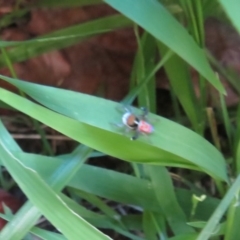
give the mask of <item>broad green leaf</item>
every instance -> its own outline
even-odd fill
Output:
[[[118,103],[88,95],[70,91],[15,80],[2,76],[0,77],[13,84],[42,104],[56,112],[51,111],[26,99],[20,97],[3,89],[0,89],[0,100],[38,120],[72,138],[94,149],[121,159],[133,162],[153,164],[168,166],[183,167],[203,171],[218,179],[227,181],[226,166],[223,158],[219,151],[203,138],[190,130],[171,121],[152,114],[148,117],[160,120],[154,126],[154,133],[149,136],[149,140],[142,137],[136,141],[132,141],[121,133],[113,128],[111,123],[116,122],[121,122],[121,115],[116,109]]]
[[[224,87],[216,77],[208,62],[203,50],[196,44],[193,39],[184,28],[157,0],[143,0],[133,1],[129,2],[129,0],[103,0],[108,4],[123,14],[131,19],[163,43],[193,67],[205,78],[217,89],[221,92],[225,93]]]

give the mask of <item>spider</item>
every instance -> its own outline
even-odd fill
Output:
[[[129,139],[134,140],[136,140],[140,135],[141,134],[147,135],[152,133],[154,129],[153,130],[153,126],[149,123],[147,118],[148,112],[147,108],[144,107],[140,108],[142,112],[140,115],[135,115],[130,107],[123,106],[122,105],[120,109],[123,113],[122,118],[122,123],[120,124],[113,124],[116,126],[120,128],[125,128],[125,132],[128,132],[133,131],[134,133],[132,137]]]

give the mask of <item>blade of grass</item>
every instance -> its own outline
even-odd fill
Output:
[[[225,89],[215,75],[209,64],[205,55],[201,48],[196,44],[193,39],[183,27],[180,23],[178,23],[174,17],[170,15],[170,14],[158,1],[140,0],[131,3],[127,0],[103,0],[108,4],[131,19],[163,43],[187,62],[192,66],[203,76],[217,89],[222,93],[225,93]],[[173,36],[177,36],[177,40]]]
[[[37,227],[33,227],[30,231],[30,233],[34,234],[34,235],[39,237],[44,240],[50,240],[48,239],[55,240],[68,240],[62,235],[57,233],[44,230]],[[1,217],[6,220],[9,221],[11,221],[12,218],[3,214],[0,213],[0,217]]]
[[[49,172],[49,175],[44,177],[43,179],[47,179],[51,185],[53,185],[56,190],[61,190],[76,172],[82,165],[82,161],[83,161],[87,158],[91,151],[90,149],[82,145],[73,155],[69,160],[64,162],[56,168],[52,169],[52,172]],[[27,202],[17,213],[10,223],[7,224],[1,232],[0,235],[4,239],[13,239],[18,236],[20,240],[34,224],[41,214],[38,209],[29,202]],[[5,146],[11,145],[12,141],[12,138],[6,130],[2,124],[0,125],[2,142]],[[82,159],[79,161],[80,155],[78,154],[82,154]],[[15,225],[14,230],[12,229],[12,225]],[[30,160],[33,162],[33,159]]]
[[[203,170],[217,178],[227,180],[226,168],[224,160],[221,154],[208,142],[193,132],[179,125],[168,120],[152,114],[148,114],[150,118],[159,119],[159,123],[154,125],[155,131],[151,136],[151,143],[140,139],[137,141],[133,141],[129,145],[129,139],[124,136],[113,128],[110,123],[122,118],[116,110],[117,103],[103,99],[87,95],[50,87],[42,86],[21,81],[17,81],[7,77],[1,76],[4,79],[18,87],[40,103],[52,109],[56,112],[53,112],[7,91],[0,88],[0,100],[5,101],[10,105],[13,106],[44,123],[74,139],[79,141],[95,149],[100,151],[127,161],[152,164],[159,164],[163,165],[167,162],[171,165],[188,167]],[[55,113],[60,111],[63,115]],[[115,146],[118,142],[118,147]]]
[[[90,223],[95,226],[99,228],[112,229],[124,236],[128,237],[131,239],[142,240],[142,238],[140,238],[132,234],[124,228],[119,224],[119,220],[120,220],[124,223],[122,224],[128,226],[129,230],[141,230],[141,229],[140,225],[137,229],[135,229],[131,226],[136,222],[136,219],[132,219],[132,222],[131,220],[126,223],[127,219],[128,221],[128,216],[122,216],[121,219],[117,219],[113,220],[113,219],[108,217],[105,215],[101,215],[94,212],[91,212],[82,207],[71,199],[67,198],[66,196],[62,194],[62,197],[71,209],[74,209],[74,211],[83,217]],[[75,190],[73,190],[79,192],[83,193],[83,191]]]
[[[168,120],[161,118],[161,125],[155,125],[155,131],[151,138],[151,143],[145,142],[144,139],[129,143],[129,139],[124,136],[111,127],[110,121],[120,117],[115,109],[118,104],[106,100],[82,94],[69,94],[68,91],[57,89],[59,90],[55,100],[53,88],[43,86],[44,92],[40,93],[40,89],[38,86],[34,95],[32,90],[30,91],[32,97],[36,99],[57,111],[69,116],[69,118],[51,111],[18,96],[0,88],[0,99],[5,101],[10,105],[18,108],[22,111],[72,138],[80,141],[96,149],[122,159],[134,162],[143,162],[153,164],[163,164],[179,166],[184,166],[188,168],[203,170],[210,174],[218,178],[227,180],[226,170],[224,161],[220,153],[214,148],[208,142],[189,130]],[[85,103],[83,108],[80,107],[79,103]],[[94,107],[96,107],[96,111],[88,111]],[[118,148],[114,147],[116,142],[118,142]],[[65,99],[60,105],[60,99]],[[26,83],[28,87],[33,85]],[[100,140],[104,136],[105,141]],[[49,101],[51,95],[51,105]],[[87,102],[90,104],[88,109]],[[153,118],[157,119],[156,114]],[[138,150],[133,151],[134,147]],[[202,152],[201,147],[205,149]],[[65,92],[66,98],[63,97]],[[98,119],[95,118],[97,113]],[[73,101],[76,96],[78,98]],[[25,106],[24,110],[21,106]],[[53,103],[56,100],[57,104]],[[166,130],[171,128],[171,131]],[[77,104],[75,108],[74,104]]]
[[[154,191],[158,200],[160,206],[172,230],[175,234],[175,235],[194,232],[194,231],[191,227],[186,224],[187,223],[187,219],[184,213],[178,203],[176,197],[174,193],[174,189],[169,174],[165,168],[161,167],[152,166],[148,166],[146,169],[148,170],[151,181],[152,182]]]
[[[67,7],[71,7],[82,6],[89,5],[102,4],[102,1],[100,0],[67,0],[69,1],[63,0],[42,0],[35,3],[34,2],[33,7],[45,7],[49,8],[54,7],[52,8],[59,7],[63,7],[61,8]]]
[[[30,11],[27,9],[22,9],[20,10],[14,11],[10,13],[6,14],[3,16],[1,16],[0,23],[0,31],[3,28],[8,26],[12,24],[17,22],[20,19]]]
[[[238,11],[240,8],[240,2],[237,0],[220,0],[219,2],[221,3],[226,12],[228,16],[231,20],[233,24],[240,33],[240,18],[239,11]]]
[[[43,130],[39,127],[39,123],[34,119],[32,120],[34,127],[41,137],[41,141],[42,141],[45,152],[52,156],[53,154],[52,148],[51,147],[47,139],[46,138],[46,134],[44,130]],[[10,60],[6,51],[4,48],[1,48],[3,57],[5,60],[7,66],[13,78],[17,78],[17,75],[12,64],[11,60]],[[20,90],[20,94],[24,97],[25,97],[24,93]]]
[[[222,64],[220,64],[218,60],[214,58],[214,57],[210,52],[206,50],[206,54],[210,62],[214,67],[215,68],[217,73],[220,73],[221,77],[222,76],[228,81],[238,94],[240,94],[240,87],[238,81],[238,74],[232,69],[227,68],[223,68]],[[215,75],[219,78],[218,74]]]
[[[138,45],[138,50],[135,57],[134,66],[132,71],[135,71],[135,73],[132,73],[132,76],[136,76],[136,79],[131,80],[138,84],[137,85],[141,84],[141,82],[145,80],[145,78],[153,71],[151,70],[155,68],[156,48],[156,42],[154,38],[149,34],[146,32],[142,35],[141,40],[138,33],[138,29],[135,28],[135,34],[137,39]],[[142,91],[138,94],[138,102],[139,106],[143,106],[147,107],[150,111],[155,113],[156,111],[156,94],[155,77],[156,76],[152,75],[147,84],[143,87]]]
[[[229,144],[230,149],[232,149],[233,137],[233,130],[229,116],[228,111],[225,100],[224,96],[221,94],[220,93],[220,98],[221,108],[222,116],[224,124],[225,129],[227,136]]]
[[[70,46],[93,36],[116,29],[131,26],[132,22],[124,17],[119,15],[114,15],[112,16],[103,18],[91,21],[73,26],[53,32],[49,34],[44,35],[35,39],[21,42],[10,42],[0,41],[0,47],[4,47],[18,44],[18,46],[11,48],[8,52],[9,59],[13,62],[19,62],[52,50],[61,49]],[[3,56],[0,56],[0,67],[5,66],[5,62]]]
[[[139,206],[144,209],[154,212],[161,212],[158,202],[154,193],[152,185],[149,180],[140,179],[136,177],[118,172],[84,164],[74,176],[68,184],[69,187],[77,189],[108,199],[126,204]],[[32,154],[17,152],[16,156],[22,159],[24,164],[38,172],[43,179],[49,178],[53,171],[61,166],[65,160],[58,158],[49,157]],[[199,203],[195,213],[196,218],[207,220],[219,202],[220,201],[209,196],[205,201]],[[192,203],[192,191],[181,189],[175,189],[178,200],[187,215],[190,216],[190,211],[189,207]],[[198,196],[202,194],[202,192],[198,192]]]
[[[169,238],[169,240],[196,240],[197,234],[181,234],[183,235],[174,236],[176,237]]]
[[[199,47],[204,48],[204,30],[203,9],[202,2],[200,1],[196,1],[189,0],[185,1],[181,1],[182,6],[184,6],[185,12],[188,18],[188,27],[189,31],[194,38]],[[205,79],[200,75],[198,75],[194,78],[198,78],[200,94],[199,100],[201,109],[205,109],[206,108],[207,100],[207,91],[206,86],[207,88],[207,83]]]
[[[234,168],[236,169],[236,173],[239,174],[240,172],[240,124],[237,122],[236,130],[234,136],[234,165],[233,169]],[[240,119],[240,105],[238,105],[237,113],[236,116],[236,120]]]
[[[144,211],[143,216],[143,228],[145,235],[145,239],[152,240],[156,240],[158,239],[157,236],[156,226],[154,226],[155,224],[154,225],[153,215],[152,213],[148,211]]]
[[[206,225],[203,229],[198,236],[196,240],[204,240],[209,239],[214,232],[217,226],[220,222],[223,215],[227,209],[230,205],[234,198],[239,194],[240,184],[240,176],[239,174],[235,181],[229,189],[228,191],[214,212],[211,217],[208,221]]]
[[[164,67],[170,81],[171,87],[178,98],[193,127],[194,130],[202,135],[204,123],[203,125],[202,112],[198,110],[200,107],[197,100],[190,75],[189,68],[176,54],[170,58],[168,62],[165,63]],[[165,46],[158,42],[158,46],[162,56],[167,50]]]
[[[122,103],[125,104],[130,105],[132,104],[134,100],[138,95],[141,91],[144,86],[148,84],[148,83],[157,72],[171,57],[173,53],[170,51],[168,51],[155,66],[149,74],[141,83],[131,90],[130,91],[127,96],[123,99]],[[135,75],[134,73],[133,76]]]
[[[235,194],[236,199],[233,200],[228,211],[226,225],[225,229],[224,240],[234,240],[238,238],[239,236],[239,226],[240,216],[239,199],[239,192]]]
[[[0,138],[0,148],[2,159],[1,157],[2,162],[11,174],[21,188],[35,206],[37,206],[42,213],[69,239],[76,239],[80,237],[83,239],[111,239],[104,235],[94,228],[73,212],[69,209],[54,191],[39,177],[37,173],[30,169],[24,166],[21,161],[14,157],[9,151],[4,144]],[[9,237],[10,233],[2,230],[0,234],[0,238],[5,239],[14,239]],[[62,221],[62,217],[63,216],[69,221]],[[52,206],[53,206],[58,210],[53,211]],[[21,237],[16,238],[21,240]]]
[[[211,109],[210,107],[206,109],[209,123],[209,125],[211,132],[212,138],[214,143],[217,148],[217,149],[221,150],[220,141],[218,132],[217,128],[217,124],[215,116],[212,107]]]
[[[105,203],[98,197],[92,194],[81,191],[75,189],[75,194],[79,195],[82,198],[86,200],[90,203],[98,208],[103,213],[110,218],[114,220],[119,222],[121,225],[121,216],[114,210]],[[123,229],[125,228],[122,224]]]

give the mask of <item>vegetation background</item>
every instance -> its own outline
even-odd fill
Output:
[[[1,222],[0,240],[37,239],[84,239],[144,239],[199,240],[214,239],[239,240],[239,217],[240,155],[239,98],[240,88],[239,82],[240,42],[238,33],[240,29],[240,2],[233,0],[179,0],[140,0],[136,1],[122,0],[60,0],[24,1],[0,1],[1,52],[0,57],[1,86],[0,91],[1,120],[0,125],[0,183],[1,218],[7,220]],[[150,110],[149,119],[154,121],[154,132],[147,138],[142,136],[133,142],[110,124],[120,122],[122,115],[116,109],[122,104],[136,106],[135,113],[140,114],[139,107],[144,106]]]

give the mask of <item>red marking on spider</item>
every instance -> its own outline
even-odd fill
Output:
[[[144,133],[148,134],[153,132],[153,128],[152,125],[151,125],[145,121],[141,120],[139,123],[138,128],[139,131]]]

